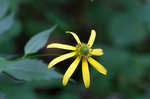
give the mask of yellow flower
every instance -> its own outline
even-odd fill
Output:
[[[77,42],[77,43],[76,47],[69,45],[64,44],[54,43],[48,45],[47,48],[58,48],[68,50],[72,50],[72,52],[65,54],[54,59],[49,63],[48,67],[49,69],[53,67],[54,65],[58,63],[74,56],[76,56],[76,58],[72,64],[70,66],[66,72],[63,78],[63,81],[62,82],[64,86],[66,86],[70,78],[74,72],[78,65],[81,59],[82,61],[82,70],[83,80],[86,88],[89,88],[90,84],[90,74],[89,72],[88,61],[96,70],[105,75],[107,74],[107,70],[99,63],[94,59],[90,56],[94,55],[97,56],[102,56],[103,54],[103,50],[101,49],[91,49],[92,46],[95,40],[96,35],[96,31],[95,30],[91,30],[91,34],[90,39],[89,38],[88,44],[82,43],[81,42],[79,38],[75,33],[68,31],[65,32],[68,33],[72,34],[75,39]]]

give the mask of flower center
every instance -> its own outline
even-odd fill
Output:
[[[87,45],[85,44],[81,44],[81,47],[79,49],[80,54],[83,55],[88,55],[89,53],[89,49]]]

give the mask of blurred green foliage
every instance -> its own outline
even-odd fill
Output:
[[[71,99],[69,98],[78,99],[145,99],[149,99],[150,95],[150,23],[150,15],[149,11],[150,7],[150,0],[42,0],[0,0],[0,99]],[[80,65],[73,76],[67,87],[63,87],[61,80],[65,71],[67,66],[73,61],[69,60],[61,63],[55,66],[57,68],[48,70],[47,67],[48,63],[54,56],[37,57],[36,59],[31,59],[34,57],[27,57],[25,56],[44,54],[62,54],[65,52],[58,50],[49,50],[44,47],[49,43],[56,42],[76,45],[72,38],[64,33],[67,30],[77,32],[82,41],[86,43],[89,37],[91,29],[96,29],[97,33],[96,41],[94,47],[97,48],[102,48],[105,54],[101,57],[94,57],[106,67],[108,71],[108,75],[104,76],[100,74],[92,68],[90,68],[91,78],[91,85],[89,89],[85,89],[83,84]]]

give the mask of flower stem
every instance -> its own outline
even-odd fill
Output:
[[[16,61],[28,58],[34,59],[35,58],[43,57],[50,56],[60,56],[62,54],[30,54],[28,55],[24,55],[24,56],[13,59],[12,61]]]
[[[21,58],[35,58],[48,56],[60,56],[62,54],[29,54],[31,55],[26,55]]]

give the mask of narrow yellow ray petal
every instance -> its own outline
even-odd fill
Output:
[[[88,46],[91,48],[95,40],[96,35],[96,31],[95,30],[91,30],[91,34],[88,42]]]
[[[56,43],[53,43],[48,45],[47,44],[47,48],[57,48],[69,50],[76,50],[76,47],[69,45]]]
[[[56,64],[62,61],[72,57],[76,55],[76,52],[70,52],[72,53],[68,53],[60,56],[54,59],[49,63],[48,68],[50,69],[51,68]]]
[[[102,49],[92,49],[90,52],[91,55],[100,56],[102,56],[104,54]]]
[[[89,88],[90,84],[90,76],[88,64],[87,60],[84,58],[83,57],[82,64],[82,70],[83,80],[86,88]]]
[[[96,70],[105,75],[107,74],[107,70],[99,63],[94,59],[90,57],[88,59],[89,62]]]
[[[66,33],[68,33],[72,34],[75,39],[79,45],[80,43],[81,45],[81,42],[79,38],[76,34],[76,33],[70,31],[66,31]]]
[[[77,57],[74,61],[69,67],[66,72],[63,78],[63,82],[62,82],[64,86],[66,86],[70,78],[74,72],[78,65],[81,59],[79,58],[81,57]]]

